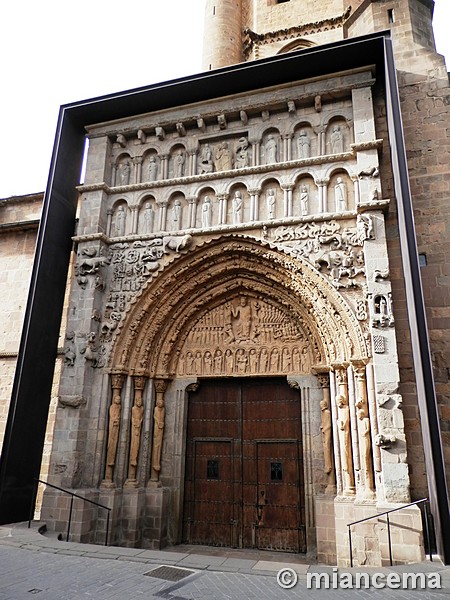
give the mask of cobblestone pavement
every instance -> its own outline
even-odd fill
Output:
[[[345,598],[352,599],[379,600],[389,598],[393,600],[439,600],[450,599],[450,569],[436,562],[404,567],[365,569],[368,574],[378,573],[407,572],[440,573],[443,588],[438,590],[338,589],[307,589],[308,572],[333,574],[333,568],[304,564],[292,557],[289,563],[283,554],[283,561],[263,560],[257,555],[254,560],[230,553],[207,555],[169,551],[154,551],[89,545],[63,542],[42,536],[36,530],[13,526],[0,528],[0,600],[75,600],[89,599],[106,600],[160,599],[166,600],[320,600]],[[291,568],[297,573],[298,583],[291,589],[284,589],[277,584],[277,573],[282,568]],[[180,581],[161,579],[173,575],[184,576]],[[162,565],[166,565],[166,569],[158,570]],[[157,569],[156,573],[148,574]]]

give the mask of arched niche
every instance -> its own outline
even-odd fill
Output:
[[[283,206],[283,192],[278,181],[274,178],[270,178],[265,180],[261,188],[259,207],[259,220],[264,221],[269,221],[275,219],[284,217]]]
[[[201,189],[197,196],[197,203],[196,220],[195,224],[196,228],[206,228],[219,225],[219,207],[214,188],[208,186]]]
[[[143,161],[142,170],[142,182],[152,182],[162,178],[161,167],[161,162],[156,148],[151,148],[145,153]]]
[[[286,249],[248,237],[234,236],[214,240],[191,249],[168,264],[166,268],[152,277],[118,329],[109,366],[114,370],[146,374],[151,377],[174,377],[177,372],[179,358],[194,328],[209,314],[232,302],[236,308],[242,297],[247,297],[251,302],[273,307],[289,318],[299,331],[307,334],[312,346],[312,360],[316,365],[329,366],[336,362],[367,359],[366,342],[358,321],[347,302],[327,280],[308,263],[299,257],[293,258]]]
[[[326,154],[330,155],[341,154],[349,151],[352,141],[352,135],[351,130],[345,117],[340,115],[334,115],[329,120],[327,124],[325,137],[326,149]]]
[[[341,213],[347,211],[355,210],[355,204],[354,183],[345,169],[341,168],[332,171],[329,176],[328,193],[328,212]]]
[[[281,153],[282,149],[280,133],[278,129],[272,127],[264,131],[261,142],[261,148],[262,164],[272,164],[280,162],[282,159]]]
[[[156,231],[158,209],[155,197],[151,194],[147,194],[142,199],[139,206],[138,227],[138,234],[149,234]]]
[[[292,41],[285,45],[279,50],[278,50],[277,54],[282,54],[287,53],[293,51],[299,50],[316,46],[317,45],[309,40],[305,39],[297,39]]]
[[[293,212],[294,216],[304,216],[318,214],[320,213],[319,192],[316,184],[312,175],[308,173],[305,173],[298,176],[296,180],[293,197]]]
[[[182,144],[176,144],[170,149],[169,168],[169,178],[179,178],[184,176],[187,174],[188,158],[185,146]]]
[[[112,208],[113,213],[112,218],[111,226],[110,237],[121,237],[126,235],[130,233],[131,227],[131,212],[125,199],[120,199],[115,202]]]
[[[175,232],[183,229],[189,226],[188,205],[185,197],[182,192],[175,192],[170,198],[168,203],[167,210],[165,229],[167,231]]]
[[[131,184],[131,178],[132,162],[129,154],[123,153],[117,157],[115,168],[115,179],[114,186],[123,186]]]
[[[297,125],[294,130],[294,135],[293,144],[294,148],[293,153],[296,160],[307,159],[318,155],[318,146],[317,137],[310,123],[306,121],[303,121]]]

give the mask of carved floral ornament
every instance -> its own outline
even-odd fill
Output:
[[[234,359],[233,374],[253,372],[250,364],[252,349],[260,351],[266,342],[273,350],[275,331],[274,323],[280,319],[292,334],[288,344],[292,362],[295,348],[304,353],[305,363],[326,365],[334,362],[367,357],[367,348],[363,333],[354,313],[346,301],[326,279],[301,257],[291,257],[288,249],[247,237],[237,236],[213,240],[198,246],[189,253],[175,258],[160,272],[151,277],[118,329],[111,355],[110,368],[158,377],[170,377],[178,373],[188,375],[186,357],[189,347],[197,337],[202,323],[208,323],[210,348],[202,347],[213,355],[202,358],[202,374],[209,373],[210,360],[221,344],[224,352],[227,343],[233,347]],[[239,308],[244,301],[250,312],[250,327],[246,327],[240,321]],[[291,372],[294,368],[288,368],[289,360],[285,351],[285,361],[273,359],[273,370],[278,363],[278,372]],[[231,337],[226,340],[226,328],[231,317]],[[218,372],[218,362],[213,374],[227,374],[225,365]],[[211,325],[211,320],[221,315],[217,326]],[[282,355],[284,348],[282,343],[279,348]],[[184,367],[179,364],[181,357],[184,361]],[[309,342],[306,349],[302,340]],[[248,360],[244,371],[243,360]],[[245,357],[237,350],[244,350]]]

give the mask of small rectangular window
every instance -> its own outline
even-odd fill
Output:
[[[207,479],[215,479],[215,480],[219,479],[219,461],[214,459],[211,459],[207,461]]]
[[[394,24],[395,22],[395,18],[394,9],[388,9],[388,20],[389,24]]]
[[[271,480],[274,481],[281,481],[283,478],[283,467],[281,462],[271,462],[270,464],[271,474],[270,472]]]

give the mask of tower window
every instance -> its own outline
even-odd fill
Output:
[[[387,13],[388,15],[388,20],[389,24],[394,24],[395,22],[395,18],[394,9],[392,8],[393,9],[388,9]]]

